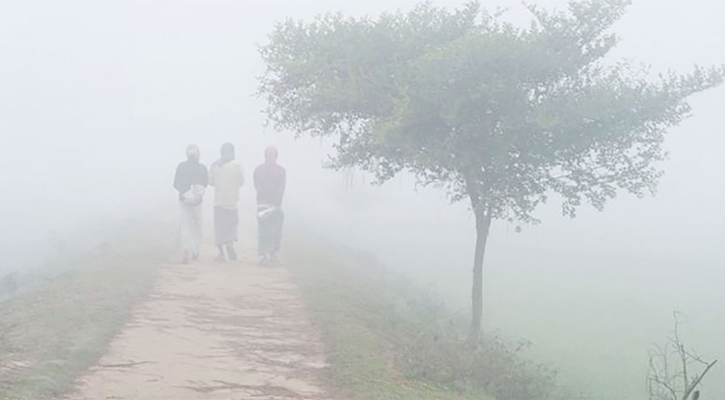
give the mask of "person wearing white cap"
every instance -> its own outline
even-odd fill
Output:
[[[177,166],[173,187],[178,191],[180,208],[180,219],[179,242],[181,249],[183,262],[188,263],[190,259],[198,260],[200,247],[202,237],[202,206],[203,196],[208,183],[208,175],[207,168],[200,161],[200,151],[197,145],[189,145],[186,150],[187,160]]]

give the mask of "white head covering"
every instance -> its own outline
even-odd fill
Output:
[[[188,158],[192,158],[199,159],[200,157],[200,150],[198,146],[194,144],[192,144],[188,146],[186,150],[186,154]]]

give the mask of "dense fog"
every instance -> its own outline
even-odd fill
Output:
[[[441,292],[452,309],[467,312],[474,238],[473,220],[467,204],[451,204],[436,188],[416,189],[413,177],[402,175],[381,187],[370,185],[372,178],[358,171],[336,172],[321,168],[332,146],[329,140],[299,138],[265,125],[264,102],[254,95],[264,67],[257,49],[277,22],[287,17],[306,19],[330,10],[369,16],[415,5],[416,1],[183,2],[19,2],[0,2],[0,133],[2,137],[0,231],[0,273],[25,270],[39,264],[55,232],[79,251],[92,247],[107,233],[142,214],[173,220],[176,196],[170,181],[188,143],[199,144],[205,165],[217,160],[221,143],[232,142],[247,173],[262,160],[265,145],[276,142],[288,174],[287,214],[294,234],[314,233],[375,254],[386,264]],[[543,223],[516,233],[515,226],[498,221],[493,227],[485,267],[485,316],[487,328],[532,341],[532,357],[560,368],[564,383],[611,398],[632,398],[644,393],[648,346],[669,336],[674,309],[683,312],[683,336],[706,357],[725,361],[725,321],[722,317],[725,250],[723,246],[725,146],[724,87],[693,97],[693,116],[669,133],[665,146],[671,153],[657,195],[640,200],[625,194],[610,202],[603,213],[584,206],[575,220],[563,218],[555,199],[536,213]],[[707,0],[637,0],[614,29],[623,39],[611,56],[653,65],[652,74],[668,70],[687,72],[696,64],[708,66],[725,62],[725,3]],[[505,18],[524,24],[529,18],[519,1],[484,1],[485,8],[511,7]],[[705,384],[712,398],[725,397],[725,367],[714,370]],[[565,0],[532,1],[545,7],[565,7]],[[248,185],[241,193],[247,204],[253,203],[253,191]],[[438,1],[439,5],[456,6],[462,2]]]

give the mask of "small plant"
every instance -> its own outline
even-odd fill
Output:
[[[698,400],[700,396],[698,388],[705,376],[718,361],[706,362],[692,350],[688,350],[680,338],[678,313],[675,313],[675,324],[673,336],[669,338],[664,346],[655,345],[654,349],[649,352],[649,371],[647,382],[650,400]],[[693,370],[699,368],[699,372]]]

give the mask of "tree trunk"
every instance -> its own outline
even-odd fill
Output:
[[[483,313],[483,264],[487,240],[492,219],[490,212],[479,205],[473,206],[476,224],[476,240],[473,273],[472,298],[472,317],[468,340],[468,344],[475,348],[478,345],[481,333]]]

